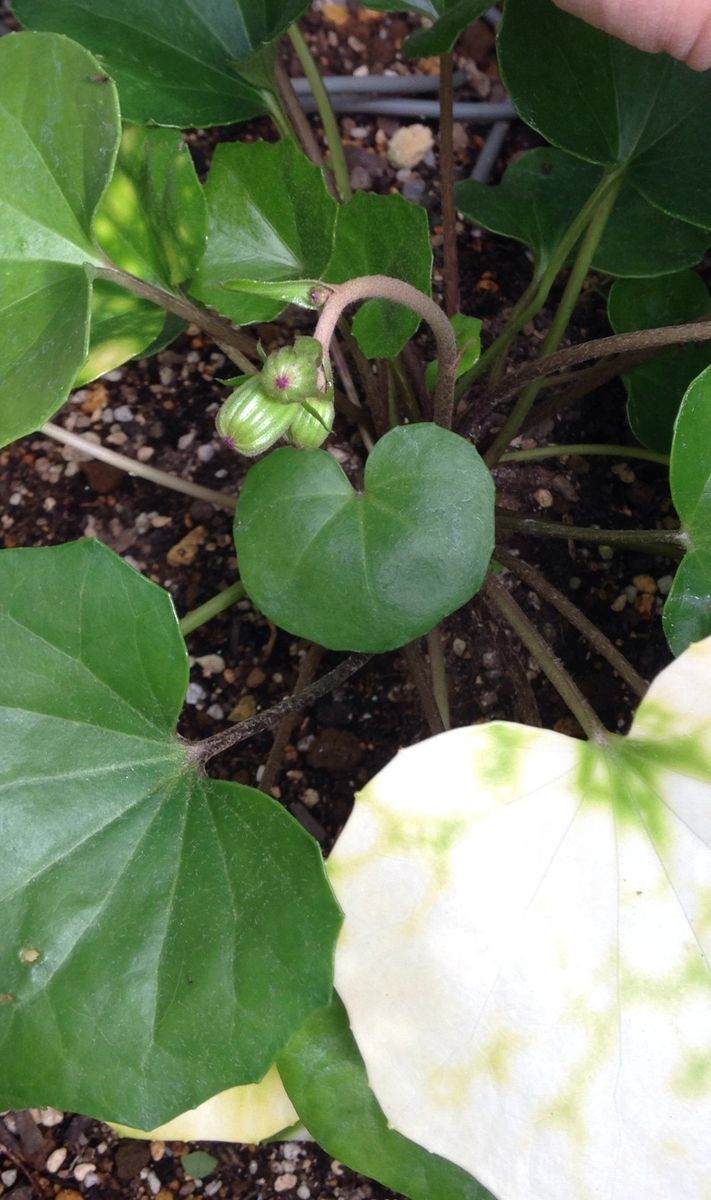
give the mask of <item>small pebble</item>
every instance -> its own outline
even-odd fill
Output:
[[[614,555],[614,551],[612,547],[608,545],[600,545],[598,548],[598,552],[601,559],[605,561],[611,561]]]
[[[554,500],[552,493],[548,488],[539,488],[534,493],[534,498],[540,507],[547,509],[553,506]]]
[[[188,687],[186,694],[185,701],[188,704],[194,705],[205,698],[207,694],[205,690],[199,683],[191,682]]]
[[[215,454],[215,447],[208,443],[199,446],[197,450],[197,456],[200,461],[204,463],[210,462],[213,458]]]
[[[255,697],[250,694],[243,695],[228,715],[228,720],[232,722],[238,722],[250,718],[256,714],[257,708]]]
[[[146,1181],[152,1195],[157,1196],[161,1190],[161,1182],[158,1176],[152,1170],[146,1173]]]
[[[216,1194],[222,1186],[222,1181],[218,1178],[207,1184],[204,1189],[204,1194],[207,1196],[211,1196]]]
[[[195,439],[196,434],[196,430],[192,430],[178,438],[178,449],[183,450],[188,449],[192,444]]]
[[[657,583],[650,575],[638,575],[633,578],[633,585],[637,588],[639,592],[652,595],[656,593],[657,589]]]
[[[610,607],[611,611],[618,612],[623,611],[627,604],[627,597],[625,593],[621,593],[611,604]]]
[[[275,1192],[281,1192],[289,1190],[295,1187],[297,1183],[297,1177],[292,1173],[286,1173],[276,1178],[273,1185]]]
[[[17,1170],[13,1169],[9,1169],[0,1173],[0,1180],[6,1188],[11,1188],[17,1179]]]
[[[64,1119],[64,1112],[51,1107],[47,1107],[39,1110],[39,1124],[48,1127],[53,1127],[61,1123]]]
[[[150,1146],[151,1156],[154,1161],[161,1161],[165,1155],[165,1143],[161,1141],[153,1141]]]
[[[77,1164],[72,1173],[77,1182],[84,1182],[88,1176],[94,1171],[94,1164],[87,1162]]]
[[[62,1166],[67,1156],[67,1149],[61,1146],[50,1154],[46,1161],[46,1171],[51,1174],[56,1173]]]
[[[153,446],[144,445],[138,448],[137,453],[137,459],[142,462],[146,462],[154,456],[155,450]]]
[[[452,643],[452,650],[456,657],[462,657],[466,650],[466,642],[460,638],[455,638]]]
[[[255,667],[248,674],[245,682],[247,687],[251,689],[254,689],[260,686],[266,679],[266,674],[262,669]]]
[[[311,1195],[311,1191],[309,1187],[305,1184],[301,1184],[297,1190],[297,1195],[299,1198],[299,1200],[310,1200]]]
[[[407,126],[403,126],[394,133],[388,145],[388,158],[392,166],[397,169],[414,167],[423,160],[434,144],[433,134],[429,127],[421,124],[414,124]]]
[[[208,654],[196,658],[196,661],[200,666],[204,676],[209,678],[213,676],[222,674],[225,669],[225,662],[222,656],[218,654]]]
[[[216,703],[209,706],[207,710],[207,715],[217,721],[224,719],[224,708],[219,704]]]
[[[664,596],[668,595],[671,589],[673,582],[673,577],[670,575],[666,575],[657,579],[657,587],[660,594]]]
[[[133,413],[130,407],[126,405],[121,405],[114,409],[114,419],[121,423],[126,423],[133,420]]]

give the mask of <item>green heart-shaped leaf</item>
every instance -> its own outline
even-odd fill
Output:
[[[393,429],[377,443],[366,465],[363,495],[356,492],[335,459],[325,451],[277,450],[249,470],[237,507],[235,533],[242,581],[258,608],[275,623],[296,634],[333,649],[381,652],[403,645],[434,627],[440,620],[470,599],[481,586],[493,547],[493,483],[476,450],[462,438],[437,426],[424,424]]]
[[[405,42],[404,48],[408,58],[435,56],[451,51],[460,34],[492,5],[486,0],[413,0],[408,4],[398,0],[375,0],[369,7],[387,11],[414,11],[431,19],[434,23],[432,27],[416,31]]]
[[[711,344],[701,343],[664,349],[647,362],[635,367],[623,376],[628,395],[628,417],[635,436],[650,449],[663,453],[670,449],[675,421],[683,395],[690,383],[711,361]],[[680,324],[705,317],[711,313],[711,299],[707,285],[694,271],[686,271],[650,280],[630,279],[616,282],[610,291],[608,303],[608,318],[616,333]]]
[[[468,217],[485,228],[525,243],[533,250],[536,264],[535,275],[538,279],[545,273],[553,252],[576,216],[602,179],[602,169],[553,147],[534,149],[510,164],[501,183],[493,187],[470,179],[458,184],[456,190],[457,207]],[[693,265],[702,258],[709,240],[709,234],[694,226],[666,215],[649,203],[634,186],[626,183],[617,199],[592,262],[593,269],[615,276],[655,276]]]
[[[95,228],[98,239],[109,258],[122,269],[167,289],[175,288],[193,274],[204,252],[207,220],[206,201],[188,149],[178,132],[171,130],[125,126],[113,176],[96,214]]]
[[[223,144],[217,148],[205,189],[208,207],[208,235],[204,257],[192,286],[193,294],[239,324],[274,319],[289,301],[271,289],[277,281],[299,281],[299,291],[305,280],[320,278],[331,253],[337,205],[327,190],[322,173],[289,140],[277,143]],[[249,280],[270,284],[267,293],[259,286],[249,293]]]
[[[626,166],[626,177],[646,198],[666,212],[707,229],[711,226],[711,156],[699,150],[706,146],[711,108],[711,73],[696,73],[665,55],[653,55],[638,51],[560,10],[551,0],[508,0],[499,38],[499,59],[506,86],[521,117],[553,143],[583,159],[608,166]]]
[[[355,1170],[414,1200],[492,1200],[489,1193],[464,1171],[403,1137],[390,1127],[369,1085],[364,1064],[350,1029],[343,1004],[335,995],[331,1004],[308,1019],[292,1039],[278,1061],[279,1071],[293,1104],[310,1133],[328,1153]]]
[[[606,744],[585,743],[551,731],[500,722],[447,732],[400,753],[362,792],[327,864],[345,915],[334,974],[373,1090],[392,1129],[467,1169],[503,1200],[670,1200],[705,1200],[711,1169],[711,758],[711,638],[692,647],[654,681],[626,738],[612,736]]]
[[[121,130],[114,85],[95,82],[101,67],[84,49],[61,37],[26,33],[0,39],[0,174],[4,180],[0,197],[0,309],[3,319],[3,336],[0,345],[0,445],[36,429],[62,405],[87,353],[90,294],[88,268],[101,262],[92,237],[92,218],[111,173]]]
[[[681,654],[690,644],[711,635],[711,366],[690,385],[683,399],[675,426],[670,465],[670,478],[673,500],[683,529],[689,540],[688,550],[677,571],[672,588],[664,607],[663,622],[668,642],[675,655]]]
[[[31,28],[65,33],[100,56],[119,87],[123,114],[129,121],[186,127],[225,124],[260,115],[268,109],[264,97],[250,82],[250,60],[265,43],[271,42],[308,8],[307,0],[281,0],[278,4],[255,0],[214,0],[206,7],[183,0],[121,0],[120,5],[111,0],[16,0],[14,7],[19,19]]]
[[[322,278],[328,282],[341,283],[360,275],[382,274],[405,280],[427,294],[431,294],[432,255],[426,210],[394,194],[383,196],[357,192],[352,200],[338,209],[333,254]],[[416,332],[421,319],[403,306],[380,300],[369,300],[359,308],[353,320],[353,331],[364,354],[370,358],[395,357]]]
[[[170,598],[99,543],[84,541],[61,547],[4,551],[0,571],[0,745],[0,826],[4,861],[0,879],[0,1108],[49,1104],[149,1129],[234,1084],[258,1081],[304,1018],[330,1000],[333,943],[340,921],[316,844],[278,804],[252,789],[206,778],[195,769],[174,730],[187,684],[187,655]]]

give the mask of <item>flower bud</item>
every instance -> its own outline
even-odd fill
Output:
[[[260,381],[265,392],[273,400],[288,404],[305,400],[319,392],[319,370],[322,359],[322,346],[316,339],[309,337],[297,337],[293,345],[281,349],[269,355],[261,372]]]
[[[298,411],[298,405],[275,401],[266,395],[261,385],[260,378],[255,376],[244,383],[228,397],[217,414],[216,429],[227,446],[247,456],[254,456],[268,449],[286,432]]]
[[[327,397],[312,396],[300,405],[289,429],[288,438],[296,446],[303,449],[313,449],[319,447],[326,438],[331,430],[334,419],[334,406],[332,400]]]

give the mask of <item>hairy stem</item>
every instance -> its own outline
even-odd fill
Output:
[[[583,238],[560,302],[542,347],[541,356],[549,355],[558,348],[567,328],[606,226],[622,185],[623,177],[618,173],[598,203]],[[486,454],[485,461],[490,465],[495,463],[519,430],[534,402],[542,385],[542,379],[534,381],[523,391],[508,418]]]
[[[330,99],[319,70],[306,41],[297,25],[293,24],[288,31],[289,37],[310,85],[317,104],[331,156],[330,162],[335,178],[340,198],[344,203],[351,199],[352,193],[349,173],[336,117]]]
[[[403,647],[401,653],[407,668],[408,672],[417,692],[419,700],[431,734],[435,735],[443,732],[445,728],[443,720],[433,689],[432,682],[427,669],[425,657],[417,640]]]
[[[674,326],[668,326],[608,336],[570,347],[529,364],[510,374],[502,386],[492,397],[492,403],[504,402],[533,380],[547,377],[559,371],[593,359],[648,350],[658,350],[669,346],[703,342],[711,339],[711,319]]]
[[[302,709],[341,685],[367,663],[372,656],[365,654],[353,654],[339,663],[336,667],[297,695],[288,697],[264,712],[240,722],[233,727],[190,745],[187,751],[188,760],[192,763],[202,765],[214,756],[273,727],[285,714]]]
[[[295,132],[297,139],[309,159],[322,170],[327,187],[334,198],[338,199],[334,179],[327,165],[316,137],[295,91],[291,80],[283,64],[277,63],[275,70],[275,79],[281,103]]]
[[[453,57],[451,52],[440,55],[440,118],[439,137],[440,159],[440,190],[443,230],[445,310],[450,317],[459,310],[459,277],[455,203],[454,196],[453,86]]]
[[[409,283],[387,276],[369,275],[355,278],[341,285],[330,285],[330,293],[322,309],[314,334],[323,347],[324,357],[328,356],[330,343],[338,320],[345,308],[354,303],[371,298],[387,300],[407,306],[429,323],[435,336],[439,361],[438,378],[434,404],[434,421],[445,428],[451,428],[457,356],[456,338],[450,321],[434,301]]]
[[[593,647],[613,668],[637,696],[643,697],[648,689],[648,684],[598,627],[586,617],[584,613],[546,579],[537,569],[499,546],[495,551],[495,559],[509,570],[561,614]]]
[[[432,689],[444,729],[449,730],[451,726],[448,683],[441,628],[438,626],[427,634],[427,638],[432,684]]]
[[[569,455],[618,457],[636,459],[667,465],[670,461],[670,456],[641,447],[592,443],[549,445],[507,452],[500,457],[499,463],[532,461],[554,457],[564,457]]]
[[[559,385],[570,380],[570,386],[560,390],[534,406],[522,424],[519,434],[527,433],[543,422],[556,416],[570,405],[585,398],[608,382],[635,366],[653,357],[656,351],[647,351],[634,354],[624,354],[601,360],[589,367],[562,373],[551,381],[549,385],[557,389]]]
[[[175,476],[123,455],[52,423],[48,422],[41,427],[41,432],[56,441],[74,447],[90,456],[131,474],[170,489],[198,499],[204,500],[230,512],[234,512],[236,507],[236,498],[226,493],[215,491],[188,480]]]
[[[254,338],[236,327],[228,320],[181,296],[173,294],[140,279],[107,262],[106,266],[97,270],[97,277],[107,280],[142,298],[147,300],[196,325],[213,338],[215,342],[229,347],[229,354],[244,373],[254,374],[258,369],[244,355],[249,354],[258,357],[257,344]]]
[[[688,537],[682,530],[644,530],[602,529],[590,527],[579,527],[510,512],[502,509],[496,509],[496,521],[500,528],[530,535],[576,541],[580,540],[600,544],[653,552],[670,552],[673,558],[688,545]]]
[[[222,591],[195,609],[189,612],[180,620],[179,625],[181,633],[185,637],[230,607],[246,595],[245,588],[241,582],[237,582]]]
[[[292,732],[301,714],[297,710],[288,713],[282,717],[277,726],[272,743],[259,784],[260,789],[269,795],[278,778],[284,753]],[[313,642],[302,656],[292,696],[297,696],[313,683],[324,653],[324,648]]]
[[[547,643],[502,583],[494,575],[488,575],[483,590],[486,598],[501,612],[576,719],[590,740],[604,744],[609,741],[609,735],[596,713]]]

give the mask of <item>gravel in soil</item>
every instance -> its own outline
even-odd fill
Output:
[[[78,537],[97,536],[172,595],[181,615],[234,581],[237,568],[228,514],[97,462],[35,434],[0,452],[0,543],[6,547],[56,544]],[[5,1200],[153,1197],[203,1195],[254,1200],[274,1197],[385,1198],[394,1194],[355,1175],[307,1142],[257,1147],[208,1145],[217,1165],[203,1180],[190,1178],[181,1162],[189,1147],[117,1139],[103,1124],[52,1109],[5,1115],[0,1130],[0,1195]],[[214,415],[227,390],[218,381],[234,372],[224,354],[193,328],[151,361],[131,363],[75,393],[59,418],[66,427],[93,437],[132,457],[218,490],[236,493],[248,464],[224,450],[214,432]],[[360,674],[300,716],[288,743],[274,794],[328,851],[350,811],[353,794],[401,747],[428,735],[416,695],[398,654],[374,659]],[[193,740],[265,709],[292,691],[304,645],[269,624],[246,600],[190,635],[191,681],[179,732]],[[658,619],[673,567],[668,560],[592,547],[516,537],[509,541],[604,629],[644,676],[651,677],[669,659]],[[510,509],[581,524],[647,527],[672,514],[662,470],[648,463],[601,459],[502,465],[496,472],[500,503]],[[542,723],[573,734],[580,732],[538,670],[486,609],[475,601],[445,622],[444,635],[454,725],[499,718]],[[414,69],[402,59],[401,43],[416,23],[411,17],[356,17],[343,5],[323,5],[305,21],[320,65],[325,73]],[[439,202],[433,151],[411,168],[393,169],[386,150],[400,123],[354,114],[342,120],[353,185],[383,192],[399,190],[431,211],[434,253],[440,254]],[[528,281],[529,263],[525,250],[462,224],[461,267],[466,310],[485,319],[488,340]],[[574,675],[608,727],[623,730],[628,724],[633,700],[611,670],[561,618],[518,584],[516,594]],[[620,442],[628,438],[622,387],[613,383],[561,420],[535,431],[538,439]],[[498,95],[490,31],[479,22],[462,41],[458,61],[469,73],[467,98]],[[265,735],[211,761],[212,774],[257,786],[272,739]],[[570,336],[576,341],[607,332],[599,296],[591,290]],[[347,467],[362,460],[361,442],[339,421],[330,446]],[[457,158],[462,177],[469,172],[482,138],[476,130],[459,128]],[[216,137],[212,132],[188,136],[199,169],[205,172]],[[514,126],[496,170],[536,139]],[[258,330],[267,347],[290,336],[286,323]],[[522,354],[535,354],[546,313],[528,332]],[[226,135],[274,137],[267,121]],[[5,6],[0,5],[0,20],[11,26]],[[325,671],[337,660],[327,655],[320,668]]]

